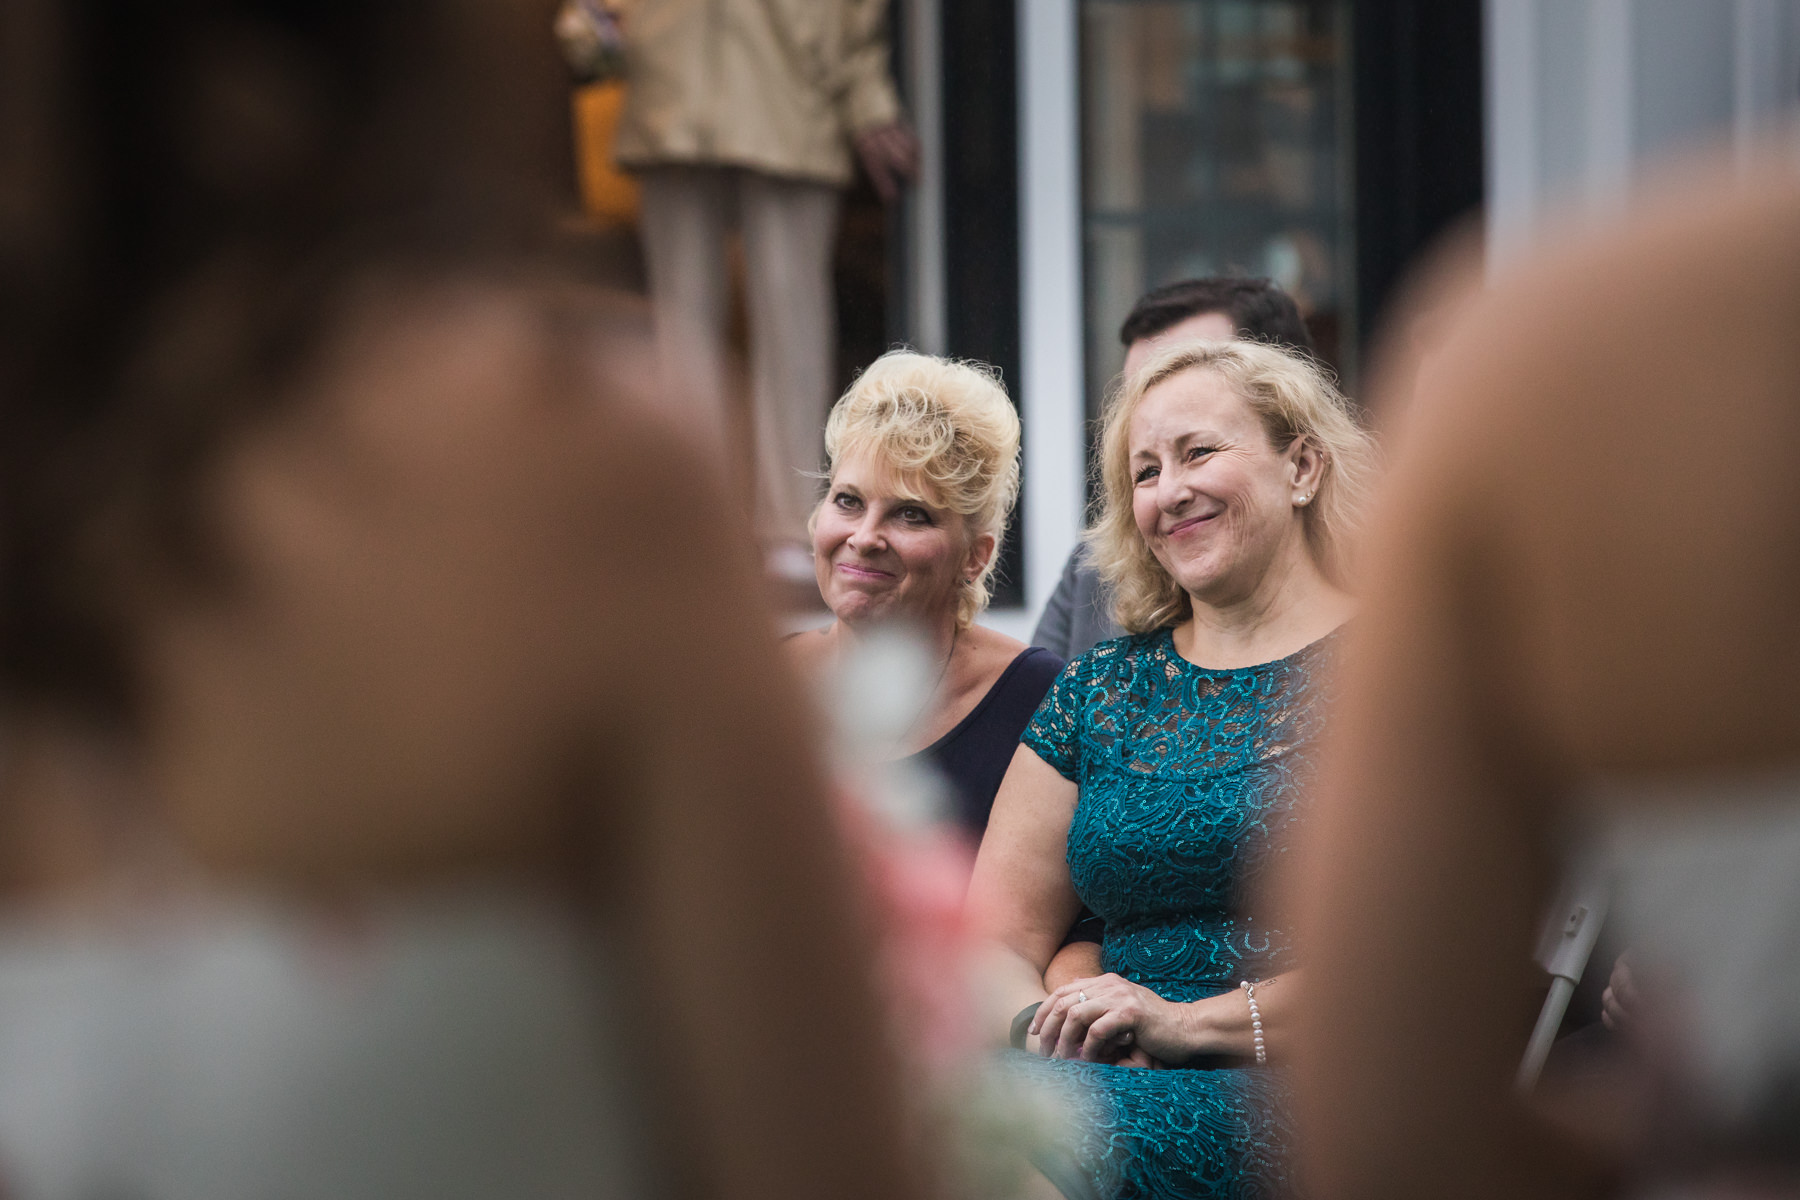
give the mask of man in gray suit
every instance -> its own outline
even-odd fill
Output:
[[[1161,350],[1186,341],[1240,338],[1262,341],[1312,353],[1312,341],[1293,299],[1269,279],[1214,276],[1177,282],[1155,289],[1141,297],[1122,324],[1119,339],[1128,348],[1122,373],[1128,377]],[[1068,559],[1058,585],[1047,602],[1032,637],[1032,644],[1046,648],[1068,661],[1100,642],[1123,633],[1113,620],[1105,586],[1079,546]]]

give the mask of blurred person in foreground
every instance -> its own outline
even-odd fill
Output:
[[[1800,1139],[1792,1105],[1800,1058],[1795,866],[1800,854],[1800,402],[1800,183],[1774,166],[1738,185],[1715,176],[1646,207],[1621,231],[1563,247],[1460,306],[1437,347],[1392,372],[1383,400],[1403,406],[1395,468],[1371,544],[1366,608],[1345,655],[1344,702],[1320,783],[1317,814],[1291,880],[1309,969],[1298,1086],[1307,1182],[1322,1200],[1635,1194],[1696,1197],[1800,1197]],[[1640,1075],[1616,1088],[1611,1143],[1553,1133],[1509,1094],[1532,1014],[1524,973],[1561,857],[1586,843],[1608,847],[1617,885],[1608,922],[1621,921],[1636,987]]]
[[[1000,1027],[1024,1004],[1029,1046],[1052,1061],[1020,1056],[1016,1070],[1073,1091],[1090,1127],[1072,1149],[1088,1182],[1104,1196],[1226,1197],[1286,1186],[1288,1125],[1284,1075],[1273,1067],[1290,1054],[1294,962],[1286,933],[1245,903],[1303,815],[1296,804],[1328,702],[1337,631],[1354,611],[1345,573],[1374,450],[1343,398],[1309,360],[1257,342],[1193,342],[1161,353],[1128,379],[1106,412],[1101,461],[1106,509],[1089,538],[1128,635],[1103,643],[1071,662],[1032,721],[999,794],[970,888],[971,921],[992,947]],[[1043,976],[1083,902],[1105,922],[1101,975],[1049,988]]]
[[[644,390],[648,340],[632,310],[542,278],[518,253],[546,222],[533,171],[554,161],[555,63],[540,60],[547,14],[524,4],[168,2],[30,5],[42,41],[8,46],[49,87],[1,115],[11,199],[1,222],[0,672],[7,748],[0,834],[0,1192],[26,1200],[81,1196],[415,1198],[912,1195],[861,924],[797,701],[756,595],[743,537],[711,472]],[[604,969],[615,955],[635,964],[628,982]]]
[[[830,468],[826,493],[812,517],[813,552],[819,589],[834,618],[829,627],[791,637],[787,646],[802,668],[817,676],[870,633],[898,627],[924,640],[931,688],[891,752],[933,765],[951,785],[958,824],[978,841],[1024,728],[1064,663],[1053,654],[973,623],[987,605],[999,544],[1019,491],[1020,422],[993,369],[897,350],[869,365],[833,409],[825,431]]]
[[[726,238],[734,224],[741,231],[750,349],[751,402],[756,453],[756,530],[774,574],[810,579],[805,527],[820,460],[821,423],[834,386],[835,320],[832,265],[841,199],[859,161],[884,201],[892,201],[917,169],[918,145],[903,115],[890,72],[886,0],[630,0],[622,4],[628,90],[614,156],[642,181],[641,229],[664,369],[671,384],[706,406],[708,419],[724,437],[731,279]]]
[[[1121,375],[1128,378],[1157,353],[1185,341],[1243,338],[1311,353],[1314,344],[1293,299],[1270,279],[1210,275],[1163,285],[1142,296],[1122,323],[1118,337],[1127,349]],[[1047,601],[1032,635],[1032,645],[1042,646],[1067,661],[1100,643],[1124,633],[1112,614],[1111,600],[1086,547],[1078,545],[1070,554],[1056,588]]]

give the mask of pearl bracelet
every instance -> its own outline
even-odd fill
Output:
[[[1243,980],[1240,985],[1246,996],[1251,1018],[1255,1062],[1259,1065],[1266,1065],[1267,1058],[1262,1021],[1255,995],[1256,984],[1248,980]]]

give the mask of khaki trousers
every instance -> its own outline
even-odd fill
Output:
[[[755,527],[766,542],[803,540],[822,465],[823,423],[833,393],[835,338],[832,262],[841,196],[829,185],[780,179],[735,167],[673,166],[642,170],[641,228],[655,317],[659,355],[668,386],[698,405],[719,436],[727,436],[729,286],[727,240],[734,218],[743,238],[750,350],[752,432],[756,448]]]

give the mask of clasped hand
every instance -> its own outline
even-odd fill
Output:
[[[1187,1005],[1166,1000],[1150,990],[1111,973],[1074,981],[1054,990],[1039,1008],[1029,1030],[1038,1040],[1038,1051],[1046,1057],[1083,1060],[1162,1069],[1167,1063],[1182,1061],[1192,1053]]]

